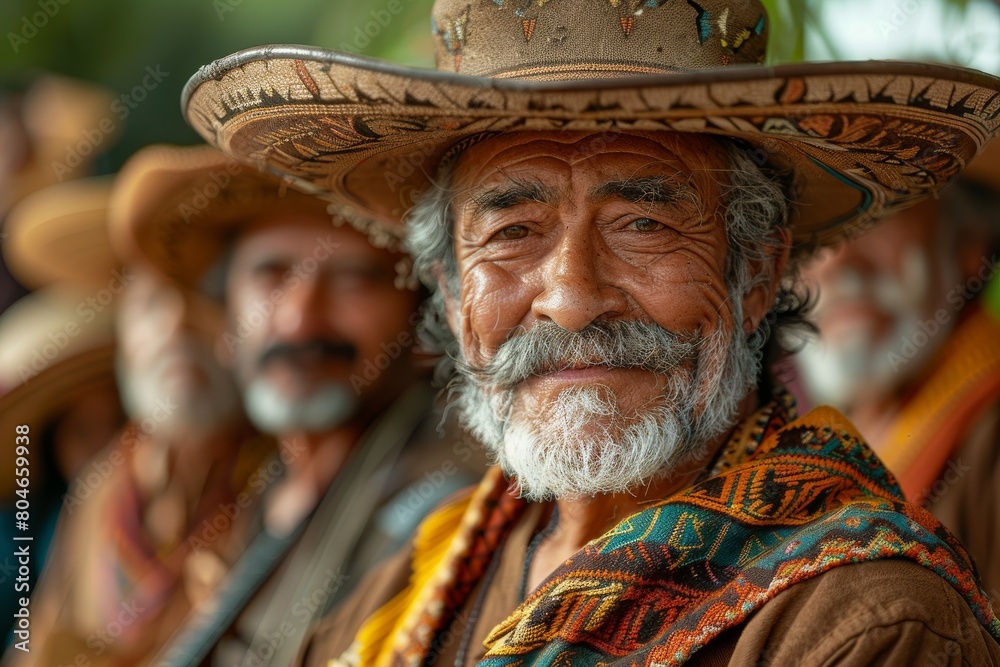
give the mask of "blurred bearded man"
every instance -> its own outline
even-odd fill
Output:
[[[214,341],[223,324],[222,312],[203,298],[179,288],[149,266],[124,253],[132,262],[118,272],[126,283],[116,298],[116,361],[119,389],[130,424],[84,467],[64,498],[51,564],[47,566],[32,608],[32,652],[13,652],[16,664],[45,665],[72,664],[84,655],[91,665],[146,665],[191,610],[203,602],[244,547],[245,531],[238,529],[235,515],[223,525],[215,520],[221,508],[233,506],[239,496],[247,494],[254,471],[272,455],[273,442],[256,434],[243,416],[234,382],[214,358]],[[207,525],[212,527],[212,539],[204,539]]]
[[[116,268],[107,234],[107,208],[111,185],[107,178],[80,179],[44,189],[20,201],[4,221],[3,255],[17,280],[35,291],[0,315],[0,431],[15,433],[13,455],[0,463],[0,540],[12,542],[29,528],[31,564],[14,584],[31,592],[48,556],[68,486],[94,472],[87,464],[121,429],[125,421],[114,373],[114,305],[81,313],[114,275]],[[8,646],[29,636],[31,628],[19,628],[18,637],[7,631],[21,622],[20,594],[0,597],[0,625]],[[12,552],[4,564],[15,570],[21,564]]]
[[[441,499],[478,478],[483,468],[475,446],[453,429],[442,429],[420,352],[414,348],[419,292],[404,279],[409,263],[400,250],[374,246],[368,236],[328,214],[326,202],[285,188],[279,181],[244,169],[213,148],[149,147],[134,158],[126,178],[132,195],[128,208],[138,221],[133,242],[159,267],[191,287],[220,297],[226,311],[226,326],[217,339],[218,354],[234,372],[247,415],[258,429],[278,437],[282,456],[253,482],[262,506],[246,529],[253,540],[203,613],[195,613],[157,659],[157,664],[278,665],[292,661],[311,621],[347,592],[371,565],[403,544],[421,519]]]
[[[187,85],[184,102],[189,123],[233,156],[286,176],[300,188],[327,192],[359,226],[407,234],[418,275],[435,290],[426,329],[455,361],[454,390],[465,422],[500,462],[478,487],[447,500],[421,524],[409,548],[372,575],[317,629],[298,661],[309,665],[829,665],[998,664],[1000,627],[963,548],[929,513],[904,501],[898,487],[844,417],[828,407],[797,418],[793,400],[772,380],[762,359],[803,302],[788,267],[793,245],[829,242],[883,212],[915,202],[960,170],[984,143],[964,133],[974,125],[984,138],[999,130],[1000,80],[982,74],[916,64],[872,63],[762,68],[768,20],[760,2],[512,2],[437,0],[432,15],[439,71],[426,71],[316,48],[273,46],[238,54],[208,66]]]
[[[875,229],[821,255],[806,271],[806,278],[818,285],[817,322],[822,338],[812,340],[796,359],[810,396],[816,403],[829,403],[845,410],[892,472],[911,501],[924,505],[960,538],[973,557],[994,604],[1000,601],[1000,515],[993,509],[1000,506],[1000,459],[1000,314],[985,296],[987,286],[995,279],[1000,239],[1000,142],[993,141],[957,183],[944,190],[940,196],[890,218]]]

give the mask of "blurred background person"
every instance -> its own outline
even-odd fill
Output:
[[[289,664],[311,621],[346,593],[368,568],[402,544],[426,513],[451,492],[473,482],[484,469],[481,452],[453,428],[441,429],[428,376],[431,367],[415,347],[417,308],[423,295],[402,278],[410,263],[399,251],[374,246],[367,236],[328,214],[327,203],[289,189],[273,178],[242,168],[214,149],[159,146],[141,150],[123,172],[122,214],[135,220],[136,245],[162,270],[190,286],[221,297],[227,314],[225,332],[218,337],[217,350],[236,375],[248,416],[261,431],[278,436],[282,463],[261,488],[262,506],[250,531],[257,535],[227,577],[213,603],[172,646],[175,664],[199,664],[198,647],[213,648],[210,665]]]
[[[124,422],[113,372],[113,298],[105,283],[114,280],[115,263],[108,248],[106,226],[110,181],[97,177],[49,187],[23,199],[8,216],[3,252],[20,282],[38,291],[22,298],[0,316],[0,429],[13,435],[18,424],[29,428],[28,487],[17,496],[14,449],[0,460],[0,536],[11,538],[15,534],[32,535],[30,587],[34,583],[48,556],[64,493],[90,458],[103,448]],[[10,641],[9,629],[18,598],[13,588],[17,565],[10,554],[0,564],[8,594],[1,596],[3,636]],[[27,531],[16,530],[17,500],[27,501],[29,518]]]
[[[253,475],[274,455],[273,441],[256,434],[244,418],[232,378],[214,359],[214,342],[222,327],[222,314],[214,304],[180,288],[129,253],[127,245],[119,244],[125,265],[102,271],[88,281],[107,283],[79,303],[77,318],[97,309],[116,312],[116,372],[129,422],[117,436],[103,439],[106,447],[86,464],[66,492],[50,560],[32,599],[32,652],[9,651],[12,664],[49,665],[61,664],[130,665],[146,663],[193,606],[203,600],[243,549],[238,513],[253,505],[248,493]],[[91,253],[114,257],[108,223],[116,218],[112,204],[91,242],[102,249]],[[87,245],[70,233],[50,234],[36,229],[36,237],[61,240],[82,251]],[[222,508],[234,508],[222,521],[218,519]],[[245,506],[235,504],[241,493],[248,497]],[[127,233],[119,227],[113,228],[116,239]],[[19,250],[17,262],[29,255]]]
[[[51,288],[24,297],[0,316],[0,401],[0,426],[11,442],[0,464],[0,538],[8,545],[24,546],[13,537],[32,537],[28,545],[31,557],[28,585],[33,588],[38,574],[52,551],[52,541],[63,498],[71,481],[84,472],[87,460],[103,448],[124,422],[113,375],[113,328],[110,312],[85,325],[79,322],[76,309],[83,296],[71,290]],[[15,590],[15,577],[21,576],[13,546],[0,559],[0,579],[6,592],[0,598],[0,630],[8,647],[15,636],[10,632],[20,596]],[[17,425],[28,426],[28,466],[16,466],[14,435]],[[27,501],[27,527],[18,530],[18,500]],[[16,476],[14,468],[27,471]],[[23,476],[26,486],[17,483]]]
[[[846,413],[898,479],[908,498],[925,504],[969,548],[994,603],[1000,602],[1000,309],[987,297],[991,281],[997,282],[1000,243],[1000,142],[994,141],[958,182],[943,190],[939,196],[889,218],[870,231],[822,254],[805,272],[805,276],[819,291],[814,316],[822,337],[807,344],[796,360],[811,404],[832,404]]]

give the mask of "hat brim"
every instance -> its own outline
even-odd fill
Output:
[[[104,287],[113,277],[112,272],[120,265],[112,251],[108,230],[108,216],[112,179],[108,177],[92,177],[50,186],[28,196],[11,210],[4,224],[9,237],[3,245],[4,256],[13,274],[26,285],[36,288],[65,283],[77,287]]]
[[[88,395],[100,389],[115,387],[114,361],[115,349],[114,344],[106,344],[76,354],[47,368],[35,376],[0,397],[0,428],[13,437],[17,425],[27,425],[30,430],[29,439],[33,444],[32,451],[37,453],[41,436],[54,420],[71,407],[75,398]],[[0,466],[0,499],[8,498],[16,488],[14,470],[15,456],[6,456]]]
[[[902,62],[814,63],[766,67],[752,66],[612,78],[547,80],[477,77],[406,67],[352,54],[303,46],[270,46],[240,52],[204,67],[187,83],[181,102],[187,120],[207,141],[240,161],[288,178],[306,192],[333,195],[344,202],[344,214],[374,218],[391,234],[402,235],[400,218],[429,183],[443,154],[464,138],[489,132],[576,130],[593,132],[670,131],[701,133],[744,140],[754,159],[793,171],[795,181],[794,235],[799,242],[827,242],[864,228],[885,213],[912,204],[953,180],[1000,128],[1000,79],[963,68]]]
[[[244,167],[222,153],[208,146],[185,147],[164,145],[155,145],[143,149],[134,155],[124,167],[115,184],[111,219],[112,237],[119,253],[127,257],[141,256],[150,262],[161,272],[185,287],[200,291],[206,274],[222,255],[231,235],[250,219],[273,208],[285,212],[296,206],[323,210],[326,204],[289,188],[275,178]]]

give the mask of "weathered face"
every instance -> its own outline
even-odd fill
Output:
[[[124,292],[118,317],[118,350],[123,402],[132,420],[148,432],[169,435],[210,432],[229,421],[237,414],[239,404],[234,384],[228,372],[220,366],[214,354],[214,341],[223,326],[222,313],[191,294],[186,294],[150,269],[137,266],[130,269],[135,278]]]
[[[579,137],[574,141],[555,136],[510,135],[473,148],[463,158],[455,183],[464,192],[456,202],[456,251],[461,274],[461,335],[470,363],[484,362],[517,326],[529,329],[538,321],[548,321],[575,332],[600,319],[620,318],[654,322],[672,331],[693,333],[714,330],[729,314],[725,281],[726,233],[715,213],[720,192],[709,170],[721,166],[709,154],[683,154],[654,140],[618,135],[605,147],[596,144],[593,137]],[[601,372],[603,382],[635,404],[647,399],[657,380],[642,371],[611,369]],[[534,382],[531,392],[541,398],[571,383],[585,382],[594,370],[569,371]]]
[[[449,321],[460,341],[467,364],[474,369],[487,367],[507,341],[531,330],[586,333],[592,327],[615,322],[642,323],[674,335],[650,352],[649,341],[637,340],[621,366],[596,357],[611,355],[610,348],[584,344],[585,354],[567,360],[565,346],[556,346],[555,357],[510,389],[509,400],[494,404],[509,425],[506,438],[530,422],[555,424],[545,439],[595,441],[582,466],[600,450],[607,451],[653,408],[667,413],[684,411],[679,402],[696,400],[703,408],[707,365],[719,372],[733,332],[753,331],[769,308],[773,293],[767,288],[739,298],[743,316],[736,322],[726,280],[727,236],[719,205],[727,175],[720,147],[707,140],[679,135],[588,135],[569,133],[504,134],[465,151],[456,167],[454,185],[458,195],[453,205],[460,291],[450,299]],[[647,365],[638,360],[645,354],[675,362]],[[706,346],[712,336],[721,354],[707,355]],[[559,412],[572,404],[575,416]],[[584,421],[577,417],[586,411],[594,413]]]
[[[845,407],[861,388],[887,390],[911,377],[946,337],[963,302],[948,293],[963,281],[958,256],[940,226],[940,202],[929,200],[889,218],[864,235],[825,251],[806,268],[803,278],[819,289],[814,314],[822,339],[809,345],[801,357],[805,379],[816,399]],[[929,337],[920,328],[920,322],[929,322],[936,335]]]
[[[296,431],[322,433],[342,423],[367,404],[383,402],[398,392],[411,375],[411,351],[417,294],[395,287],[396,269],[400,256],[372,246],[366,237],[349,226],[333,227],[329,216],[321,211],[287,211],[262,217],[235,241],[227,278],[227,306],[230,326],[222,341],[234,359],[238,379],[244,390],[248,414],[263,431],[280,434]]]

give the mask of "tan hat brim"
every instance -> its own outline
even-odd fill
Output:
[[[38,288],[61,283],[79,288],[102,286],[113,278],[112,272],[120,265],[112,251],[108,229],[108,216],[112,179],[108,176],[71,181],[45,188],[28,196],[12,209],[3,227],[9,236],[3,246],[4,256],[13,274],[28,287]]]
[[[345,215],[375,219],[387,234],[402,235],[400,219],[418,194],[426,188],[443,153],[463,139],[486,132],[574,130],[595,132],[674,131],[710,134],[745,140],[754,158],[794,171],[797,190],[793,220],[797,242],[828,242],[865,228],[885,213],[912,204],[953,180],[1000,128],[1000,79],[962,68],[901,62],[813,63],[766,68],[754,66],[614,78],[546,81],[486,78],[410,68],[352,54],[309,47],[270,46],[237,53],[203,68],[187,84],[181,103],[188,121],[207,141],[242,162],[287,178],[306,192],[328,194],[343,202]]]
[[[78,353],[48,368],[0,397],[0,428],[13,441],[16,425],[28,425],[31,450],[36,457],[40,454],[41,436],[53,421],[70,407],[74,398],[84,396],[97,390],[115,385],[114,364],[114,345],[110,344]],[[15,489],[15,457],[12,447],[9,456],[4,456],[0,466],[0,499],[7,499]]]
[[[183,286],[198,290],[206,273],[220,257],[234,230],[251,218],[271,209],[284,211],[297,206],[323,209],[327,204],[289,188],[278,179],[244,167],[219,151],[207,146],[188,147],[157,145],[142,149],[127,162],[118,177],[113,194],[111,226],[114,243],[124,256],[141,256]]]

